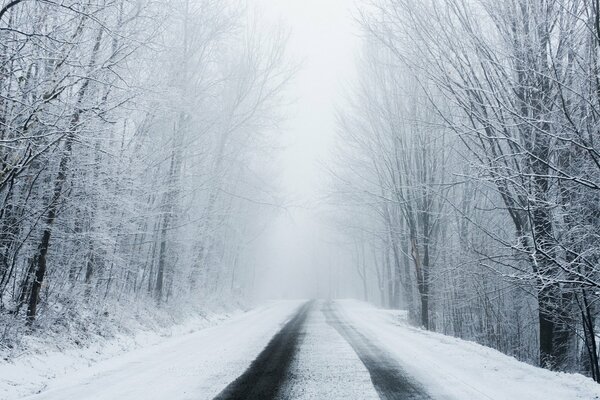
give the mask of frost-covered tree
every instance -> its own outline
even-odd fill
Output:
[[[404,278],[415,282],[418,294],[428,293],[430,321],[419,320],[425,326],[473,338],[549,368],[586,371],[598,381],[598,351],[596,342],[598,269],[597,265],[597,103],[598,8],[595,2],[562,0],[530,1],[445,0],[438,1],[385,0],[371,2],[361,13],[368,48],[363,56],[372,67],[361,70],[361,86],[351,95],[356,104],[341,121],[342,139],[348,147],[349,163],[358,151],[372,162],[369,183],[345,175],[343,181],[356,183],[358,191],[394,210],[379,223],[396,220],[390,236],[403,243],[418,239],[417,251],[400,246],[400,253],[413,262],[417,275]],[[426,262],[425,253],[429,246],[430,262]],[[470,296],[478,302],[464,304]],[[466,329],[465,316],[472,326]]]
[[[118,324],[115,314],[149,312],[163,308],[189,310],[213,302],[243,301],[252,282],[253,256],[247,245],[265,228],[276,205],[273,186],[265,184],[275,171],[267,164],[277,138],[272,135],[279,97],[291,73],[285,59],[285,36],[280,30],[263,25],[255,11],[242,1],[178,0],[159,2],[106,1],[64,3],[29,1],[0,3],[0,322],[5,340],[17,339],[25,322],[32,330],[88,329],[85,324]]]

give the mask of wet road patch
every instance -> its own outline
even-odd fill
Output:
[[[216,396],[213,400],[267,400],[276,399],[288,373],[291,362],[296,352],[303,333],[303,324],[314,303],[310,302],[303,305],[294,316],[273,338],[245,372]]]
[[[336,329],[348,342],[352,347],[369,372],[373,384],[379,396],[383,400],[430,400],[431,398],[421,386],[419,386],[387,352],[380,348],[355,328],[344,320],[340,315],[331,302],[323,304],[322,311],[326,317],[328,323]]]

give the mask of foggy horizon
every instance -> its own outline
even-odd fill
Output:
[[[323,288],[318,288],[321,278],[329,279],[329,266],[320,259],[328,247],[321,242],[331,235],[331,226],[319,218],[331,188],[327,186],[333,178],[327,168],[332,163],[336,133],[336,108],[344,102],[344,92],[349,90],[355,82],[357,52],[360,47],[360,31],[353,14],[355,10],[351,3],[343,0],[330,1],[326,3],[312,0],[303,2],[268,0],[262,0],[262,5],[268,18],[284,27],[289,33],[287,44],[288,55],[296,63],[298,69],[286,91],[292,103],[284,110],[287,116],[282,124],[281,130],[284,149],[279,158],[282,166],[280,177],[283,203],[288,205],[265,233],[265,242],[261,248],[266,283],[258,291],[262,297],[286,297],[299,298],[328,297]]]

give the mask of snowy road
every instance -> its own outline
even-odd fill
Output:
[[[218,326],[168,340],[159,345],[129,353],[53,382],[46,390],[27,400],[160,400],[211,400],[268,400],[273,399],[328,400],[427,399],[450,400],[584,400],[600,399],[599,385],[580,375],[559,374],[524,364],[493,350],[465,341],[412,328],[403,321],[400,312],[381,310],[356,301],[327,302],[323,301],[298,302],[274,302],[230,320]]]
[[[312,307],[312,302],[303,305],[289,322],[274,336],[266,347],[252,363],[246,372],[229,385],[217,396],[214,400],[226,400],[250,398],[255,399],[272,399],[276,398],[288,375],[291,362],[297,350],[300,341],[304,323]]]
[[[342,316],[338,308],[332,302],[326,302],[322,308],[328,323],[336,329],[351,345],[369,372],[371,380],[381,399],[390,400],[404,400],[431,399],[423,387],[408,375],[393,357],[358,330]]]

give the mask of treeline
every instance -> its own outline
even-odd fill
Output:
[[[379,295],[376,300],[389,307],[408,307],[412,320],[425,328],[477,341],[522,359],[551,369],[583,372],[600,382],[597,341],[600,277],[600,74],[600,3],[589,0],[374,0],[360,15],[366,38],[359,70],[360,82],[349,97],[349,105],[340,115],[339,161],[336,176],[337,221],[355,255],[357,275],[363,279],[365,296]]]
[[[10,343],[29,330],[63,329],[79,323],[85,331],[98,319],[111,318],[114,308],[134,317],[138,307],[152,308],[162,304],[185,309],[217,299],[242,299],[251,288],[254,268],[249,244],[270,216],[270,190],[264,180],[273,174],[267,163],[270,152],[268,132],[276,118],[275,105],[289,74],[283,55],[284,36],[275,29],[263,29],[252,10],[241,1],[197,0],[148,1],[108,0],[38,1],[0,1],[0,342]]]

